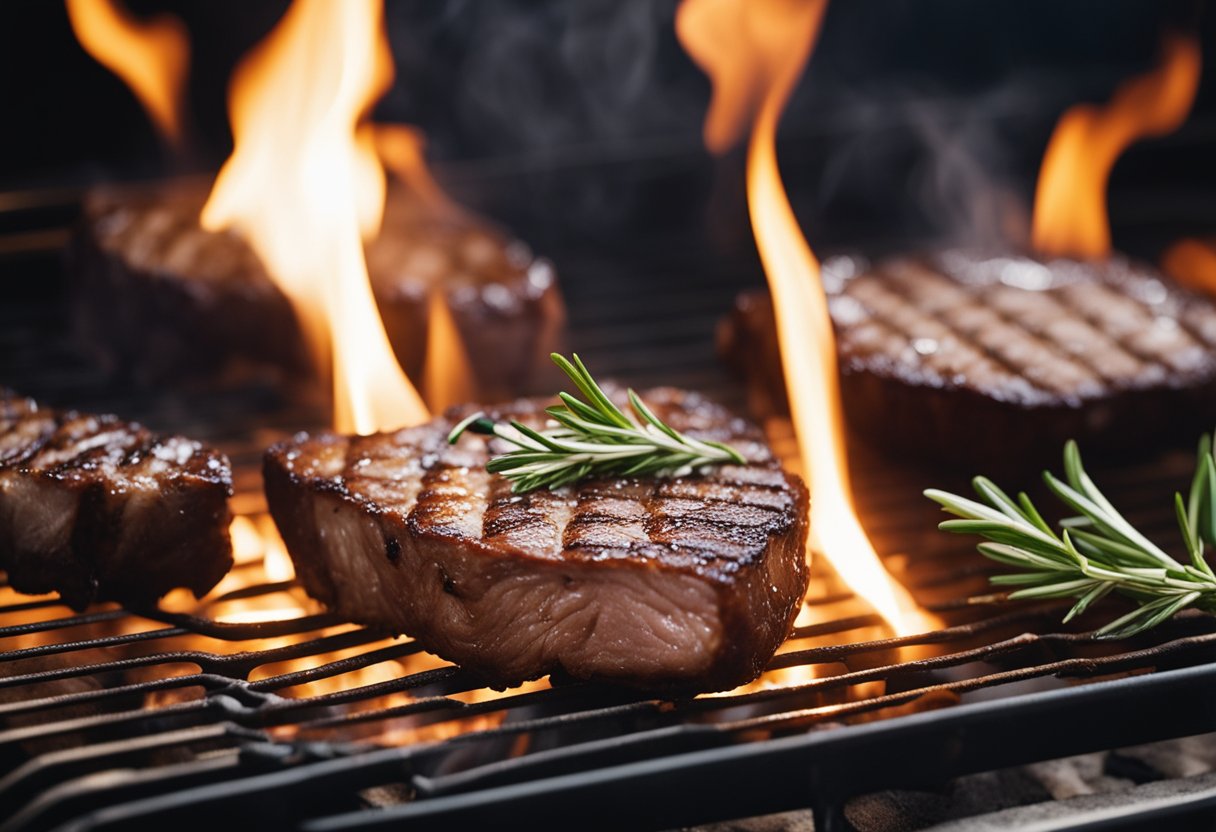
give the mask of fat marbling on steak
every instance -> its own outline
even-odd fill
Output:
[[[420,426],[366,437],[303,434],[267,451],[264,474],[269,505],[307,591],[345,617],[416,637],[427,649],[503,686],[551,673],[659,690],[700,691],[727,689],[754,679],[788,633],[806,589],[807,493],[800,479],[783,471],[753,426],[696,394],[663,388],[642,395],[655,412],[677,430],[699,438],[731,442],[752,464],[719,466],[687,478],[617,478],[586,481],[559,490],[512,494],[509,480],[484,470],[489,455],[502,452],[501,441],[466,433],[455,447],[447,444],[446,436],[462,412]],[[543,425],[543,401],[523,400],[489,415]]]
[[[1191,441],[1211,425],[1216,406],[1216,308],[1210,299],[1181,289],[1148,266],[1115,255],[1103,261],[1047,260],[953,250],[928,255],[894,257],[867,268],[846,257],[825,262],[823,275],[837,338],[843,404],[850,428],[893,455],[910,456],[977,470],[1030,466],[1055,460],[1064,442],[1070,438],[1095,455],[1131,452]],[[784,395],[771,303],[766,295],[742,296],[731,319],[720,330],[720,352],[768,392],[767,400],[781,408]]]
[[[232,488],[231,468],[225,456],[195,441],[179,436],[164,436],[117,417],[56,410],[0,389],[0,564],[13,588],[25,593],[59,592],[63,600],[77,610],[102,599],[137,606],[151,604],[171,589],[184,586],[200,597],[213,587],[232,565],[228,501]]]

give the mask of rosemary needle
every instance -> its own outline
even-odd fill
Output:
[[[569,377],[583,398],[564,392],[557,394],[563,404],[547,408],[550,424],[540,431],[513,420],[507,424],[496,423],[478,411],[465,418],[452,429],[447,440],[454,444],[465,431],[494,436],[516,447],[488,461],[487,470],[510,478],[514,494],[542,488],[555,489],[582,479],[601,476],[686,476],[718,463],[746,464],[746,460],[737,450],[723,443],[692,438],[682,434],[661,420],[631,388],[628,392],[629,411],[621,410],[609,399],[576,354],[569,360],[555,352],[551,358]]]
[[[1014,500],[986,477],[976,477],[972,482],[981,502],[931,488],[923,493],[958,518],[940,523],[941,530],[978,535],[986,540],[976,547],[982,555],[1020,571],[991,578],[993,584],[1016,588],[1008,598],[1076,598],[1064,622],[1084,612],[1093,603],[1113,591],[1135,600],[1137,608],[1097,630],[1098,637],[1127,637],[1151,629],[1188,606],[1216,614],[1216,574],[1205,558],[1205,546],[1216,545],[1216,459],[1213,455],[1213,437],[1207,434],[1200,440],[1196,470],[1186,499],[1175,493],[1174,505],[1189,563],[1180,563],[1137,530],[1115,508],[1085,471],[1076,442],[1068,442],[1064,454],[1064,479],[1044,471],[1044,481],[1054,495],[1077,514],[1060,522],[1059,534],[1047,522],[1023,492]]]

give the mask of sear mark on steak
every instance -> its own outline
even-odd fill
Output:
[[[837,337],[843,404],[851,430],[893,454],[964,466],[1004,469],[1055,462],[1064,442],[1072,437],[1091,453],[1141,451],[1191,439],[1208,426],[1216,395],[1216,309],[1210,300],[1180,289],[1149,267],[1118,257],[1095,263],[945,251],[930,256],[894,258],[867,269],[847,257],[825,262],[824,280]],[[742,295],[733,314],[719,330],[719,349],[724,359],[746,372],[761,410],[786,410],[771,304],[765,294]]]
[[[512,494],[508,480],[485,471],[487,456],[504,451],[499,441],[467,433],[455,447],[445,441],[450,428],[466,413],[459,410],[421,426],[365,437],[302,434],[267,451],[264,472],[269,506],[307,591],[345,617],[415,637],[429,650],[503,686],[553,673],[656,690],[688,692],[728,689],[756,678],[787,634],[806,590],[807,493],[800,479],[783,471],[754,427],[698,395],[665,388],[644,393],[645,400],[678,431],[732,443],[752,464],[713,467],[704,475],[680,479],[624,478],[585,481],[560,490]],[[543,425],[545,401],[523,400],[489,415]]]
[[[160,435],[114,416],[54,410],[0,389],[0,565],[15,590],[35,594],[58,591],[65,602],[78,610],[95,601],[116,601],[135,607],[150,605],[171,589],[184,586],[201,598],[232,567],[228,499],[233,488],[229,462],[222,454],[184,437]]]
[[[221,379],[285,371],[290,378],[310,371],[310,360],[295,312],[250,246],[237,233],[204,231],[198,219],[207,194],[206,184],[183,180],[155,188],[106,188],[90,193],[71,251],[73,326],[109,371],[147,385],[186,378]],[[561,348],[566,315],[552,264],[487,221],[468,214],[436,215],[403,187],[389,189],[382,230],[365,248],[372,288],[394,352],[410,378],[421,379],[427,344],[431,294],[442,291],[471,363],[478,393],[486,399],[505,399],[520,390],[548,389],[554,370],[547,355]]]

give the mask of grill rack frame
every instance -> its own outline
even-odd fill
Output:
[[[339,705],[342,695],[300,706],[275,695],[273,681],[281,687],[349,669],[372,657],[354,656],[328,666],[251,683],[240,678],[271,659],[264,655],[207,656],[163,653],[153,659],[203,659],[197,679],[180,677],[95,692],[94,701],[198,682],[208,689],[201,706],[127,712],[96,722],[99,729],[151,721],[159,730],[30,760],[24,777],[0,777],[0,794],[27,796],[30,826],[3,824],[6,828],[124,828],[155,818],[193,824],[224,819],[236,804],[252,819],[282,823],[285,805],[302,811],[322,782],[369,788],[407,773],[413,800],[395,807],[298,817],[302,829],[369,829],[408,821],[421,829],[500,821],[504,811],[524,811],[534,826],[562,826],[575,812],[584,828],[658,828],[808,807],[814,809],[818,829],[845,828],[841,809],[850,796],[893,786],[930,785],[968,773],[1107,748],[1216,730],[1216,707],[1202,696],[1216,678],[1216,628],[1199,615],[1183,615],[1165,628],[1182,634],[1105,663],[1079,655],[1001,680],[1007,684],[1050,675],[1125,670],[1117,664],[1183,665],[1123,678],[972,702],[855,725],[825,727],[816,714],[763,715],[722,723],[684,722],[542,750],[446,775],[411,774],[409,766],[442,746],[496,740],[502,733],[372,751],[357,742],[282,741],[268,736],[266,717],[295,707],[305,711]],[[0,667],[16,660],[208,631],[239,641],[337,622],[330,615],[218,628],[201,618],[156,612],[110,610],[62,619],[71,626],[140,615],[164,626],[157,636],[131,635],[0,654]],[[157,744],[200,746],[212,751],[186,763],[154,767],[124,786],[126,795],[102,808],[87,808],[97,786],[86,775],[51,782],[55,773],[84,771],[100,754],[135,755]],[[706,321],[693,316],[672,343],[681,379],[737,403],[740,394],[705,365]],[[773,666],[833,662],[919,643],[916,636],[780,653]],[[67,232],[54,227],[33,233],[23,229],[1,262],[31,258],[44,268]],[[139,660],[117,660],[114,664],[0,679],[0,689],[134,666]],[[1012,608],[963,629],[995,628],[1059,613],[1058,604]],[[668,708],[643,697],[612,693],[598,711],[576,711],[610,720],[626,711]],[[1029,652],[1051,642],[1081,644],[1084,632],[1014,634],[1002,648]],[[0,704],[0,718],[87,703],[91,696]],[[620,318],[582,333],[592,355],[623,342]],[[33,195],[37,213],[58,222],[72,213],[74,194]],[[874,615],[861,614],[806,628],[805,638],[872,626]],[[491,703],[470,706],[442,695],[424,700],[414,712],[454,710],[465,715],[495,710]],[[444,668],[423,674],[412,687],[475,685],[461,670]],[[1104,722],[1090,718],[1094,708],[1156,714],[1147,722]],[[630,352],[609,372],[645,384],[644,362]],[[0,733],[0,750],[48,733],[43,726]],[[720,275],[701,305],[713,309],[738,286]],[[892,693],[895,701],[976,684],[977,679]],[[739,737],[772,732],[783,717],[809,732],[740,742]],[[328,637],[325,648],[384,637],[366,629]],[[574,686],[517,695],[564,697],[598,696],[592,688]],[[1027,719],[1043,720],[1038,744],[1028,744],[1015,727]],[[50,623],[0,628],[0,639],[55,629]],[[238,446],[230,453],[245,472],[257,455],[258,446]],[[356,714],[321,718],[316,728],[383,718]],[[973,611],[957,597],[930,607],[944,614]],[[768,704],[790,692],[764,691],[734,705]],[[1,608],[0,615],[49,606],[55,601],[33,601]],[[902,519],[887,529],[875,524],[875,540],[900,538]],[[950,657],[911,667],[911,672],[928,674],[949,665]],[[65,395],[85,381],[68,359]],[[287,790],[282,802],[249,800],[273,787]],[[879,667],[854,672],[853,681],[890,677]],[[280,650],[275,659],[318,647],[314,640]],[[863,700],[831,713],[838,717],[876,706]],[[753,766],[765,773],[740,786],[739,769]],[[826,689],[850,679],[829,675],[810,684]],[[545,726],[513,723],[506,733],[534,732]],[[276,425],[299,424],[299,414],[275,414]],[[275,585],[248,587],[246,595],[287,589]],[[413,642],[401,642],[388,653],[416,652]],[[592,769],[566,772],[581,757]],[[71,349],[56,343],[52,355],[71,356]],[[824,604],[846,601],[845,595],[827,595]],[[945,547],[943,557],[955,558],[960,547]],[[561,712],[551,724],[568,728]],[[920,748],[912,766],[908,748]],[[986,574],[971,562],[973,577]],[[686,296],[675,290],[668,304]],[[227,407],[241,407],[240,394]]]
[[[926,787],[965,774],[1109,748],[1207,732],[1216,728],[1216,704],[1207,693],[1216,679],[1216,663],[1199,663],[1140,675],[951,706],[859,724],[740,743],[738,736],[772,729],[775,723],[815,719],[817,708],[787,710],[714,724],[681,721],[484,763],[469,770],[435,776],[412,770],[418,760],[448,755],[456,744],[480,743],[659,706],[643,695],[462,735],[450,740],[373,750],[357,743],[277,741],[264,734],[287,709],[308,713],[369,691],[346,691],[301,702],[276,697],[273,690],[371,661],[372,654],[361,654],[338,662],[249,683],[204,666],[202,673],[0,706],[0,717],[162,689],[164,682],[204,685],[208,694],[177,706],[122,711],[0,732],[0,750],[49,736],[95,730],[93,743],[31,761],[0,781],[0,796],[36,801],[48,778],[57,784],[54,808],[34,802],[30,826],[6,824],[3,828],[40,828],[94,795],[87,780],[54,777],[97,759],[110,766],[153,745],[216,743],[237,755],[221,767],[215,757],[197,757],[172,774],[155,767],[126,790],[151,784],[155,792],[76,816],[71,828],[132,828],[142,822],[220,822],[253,794],[277,796],[264,804],[265,820],[282,823],[286,806],[307,809],[306,796],[327,785],[353,790],[372,788],[382,779],[405,779],[415,800],[377,811],[291,816],[304,829],[371,829],[408,821],[419,830],[495,821],[505,811],[522,811],[541,828],[557,827],[574,812],[590,812],[581,824],[590,829],[646,829],[810,807],[824,829],[843,828],[840,811],[848,797],[891,787]],[[1201,614],[1184,614],[1169,626],[1174,632],[1161,643],[1100,659],[1071,658],[851,703],[854,711],[953,687],[979,687],[1046,675],[1126,670],[1128,666],[1158,666],[1193,650],[1216,657],[1216,632]],[[271,661],[379,639],[382,633],[358,629],[281,648],[229,656],[159,652],[151,658],[158,663],[194,662],[238,668],[237,677]],[[132,659],[104,665],[87,665],[0,679],[4,688],[130,667]],[[759,700],[797,697],[799,690],[787,688],[682,703],[691,710],[728,710]],[[944,639],[952,634],[941,632],[788,654],[826,658],[832,654]],[[415,688],[438,682],[477,685],[456,668],[443,668],[402,678],[396,687]],[[1026,634],[979,648],[986,656],[1055,639],[1083,640],[1086,634]],[[507,696],[515,708],[530,700],[596,697],[592,686],[570,686]],[[1029,608],[953,629],[955,635],[1058,612],[1057,608]],[[285,632],[306,619],[223,626],[247,640]],[[113,636],[36,649],[38,656],[113,643]],[[899,663],[902,668],[946,665],[961,658],[958,654]],[[470,705],[451,718],[505,709],[500,701]],[[1111,721],[1110,713],[1154,713],[1151,720]],[[113,738],[109,730],[142,723],[154,725],[154,732],[128,731]],[[417,701],[415,713],[452,702],[435,698]],[[839,684],[842,678],[827,676],[805,683],[811,687]],[[1039,742],[1025,742],[1025,725],[1033,719]],[[387,718],[384,712],[348,716],[350,721]],[[414,642],[402,641],[393,652],[417,651]],[[744,767],[763,772],[764,777],[739,777]],[[888,666],[865,672],[891,678]],[[114,618],[131,614],[117,609],[99,615]],[[245,808],[249,820],[261,820],[259,810]],[[155,632],[194,632],[177,625]],[[8,627],[1,638],[30,628]],[[32,657],[8,652],[0,660]]]

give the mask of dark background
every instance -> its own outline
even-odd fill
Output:
[[[1117,242],[1148,255],[1174,236],[1216,228],[1216,14],[1198,2],[1047,0],[843,0],[830,5],[817,50],[783,122],[782,163],[791,194],[813,244],[885,247],[946,237],[982,243],[1021,242],[1039,159],[1056,118],[1072,102],[1105,100],[1119,81],[1153,65],[1162,29],[1171,25],[1204,32],[1206,67],[1192,117],[1171,137],[1142,143],[1124,155],[1112,176],[1111,204]],[[387,12],[398,80],[377,111],[380,120],[413,122],[425,128],[440,176],[459,197],[513,225],[539,245],[612,240],[621,233],[704,220],[709,205],[711,237],[743,235],[738,159],[715,164],[700,150],[700,126],[709,96],[709,83],[678,46],[672,27],[675,0],[580,0],[576,2],[505,0],[388,0]],[[0,103],[4,111],[0,187],[7,190],[215,169],[231,147],[224,102],[227,79],[237,59],[272,27],[287,3],[244,0],[129,1],[138,14],[171,9],[185,20],[192,35],[192,153],[184,160],[165,153],[137,102],[117,79],[82,52],[71,35],[63,5],[49,0],[8,0],[0,12]]]

